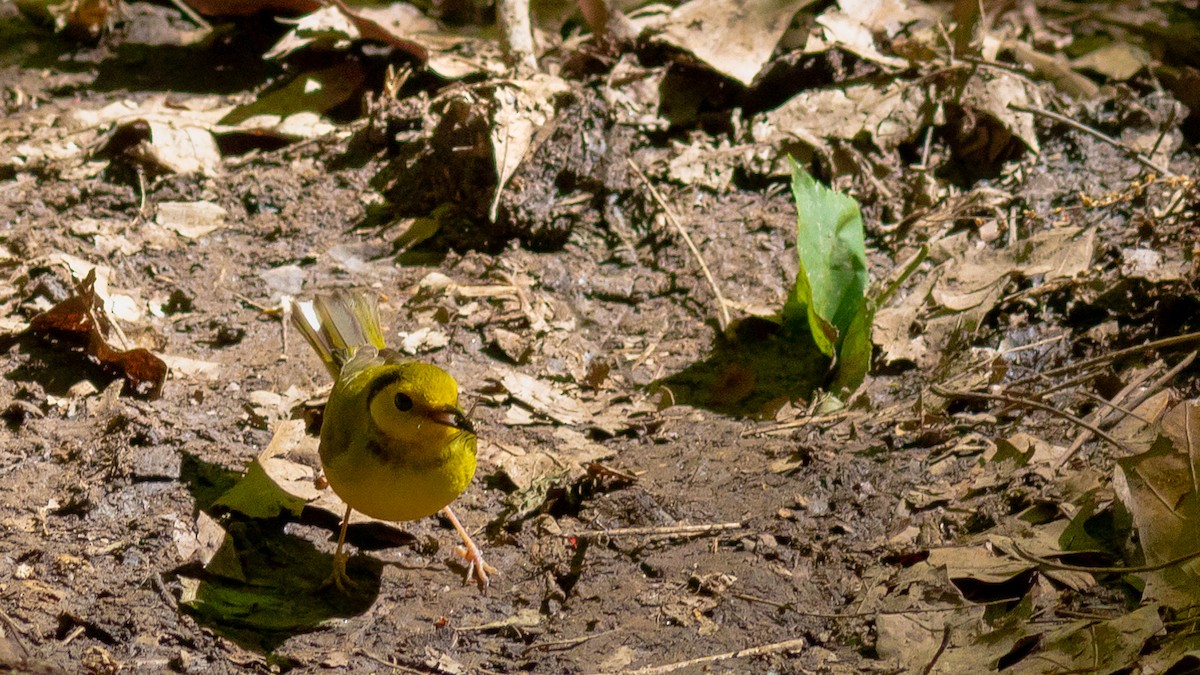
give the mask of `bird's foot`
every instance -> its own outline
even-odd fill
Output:
[[[499,573],[497,569],[486,562],[472,540],[467,539],[464,546],[455,546],[455,554],[466,562],[469,566],[463,583],[475,582],[482,592],[486,593],[490,584],[490,575]]]
[[[332,571],[330,575],[323,583],[321,587],[326,588],[330,586],[336,587],[342,594],[347,594],[357,589],[359,584],[351,579],[346,570],[347,557],[335,555]]]

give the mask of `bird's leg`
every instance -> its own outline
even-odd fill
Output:
[[[478,548],[448,505],[441,512],[451,523],[463,541],[464,546],[457,549],[456,553],[468,562],[468,570],[466,578],[466,583],[475,580],[481,591],[486,592],[490,583],[489,574],[496,574],[497,570],[483,560]]]
[[[325,586],[332,585],[344,593],[356,585],[349,577],[346,570],[347,557],[344,553],[344,544],[348,525],[352,510],[350,506],[347,506],[341,525],[338,541],[334,556],[332,573],[325,582]]]

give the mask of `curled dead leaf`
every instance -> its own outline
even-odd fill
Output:
[[[107,337],[114,330],[95,291],[96,273],[94,267],[78,286],[75,294],[30,321],[30,329],[34,334],[46,338],[82,346],[88,358],[110,373],[125,378],[125,392],[142,398],[153,399],[159,397],[167,372],[166,363],[145,348],[123,350],[109,344]]]

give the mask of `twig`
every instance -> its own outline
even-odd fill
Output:
[[[510,64],[523,73],[535,73],[538,69],[530,17],[530,0],[500,0],[497,4],[497,17],[504,49]]]
[[[623,626],[610,630],[590,635],[573,638],[556,640],[542,643],[533,644],[523,650],[522,655],[527,655],[535,651],[540,651],[544,652],[553,649],[557,650],[568,649],[593,639],[609,635],[623,630]]]
[[[1059,341],[1067,337],[1069,333],[1063,333],[1057,336],[1046,338],[1030,343],[1009,348],[999,352],[997,357],[1013,354],[1018,352],[1037,348],[1044,345]]]
[[[999,401],[1013,405],[1036,408],[1068,420],[1077,425],[1089,430],[1098,437],[1104,440],[1128,455],[1135,455],[1135,451],[1092,424],[1083,419],[1047,404],[1038,401],[997,394],[989,394],[974,392],[946,390],[937,385],[930,387],[934,393],[945,398],[952,398]]]
[[[1067,125],[1077,130],[1088,134],[1120,150],[1136,161],[1162,175],[1172,175],[1170,169],[1159,164],[1117,140],[1095,129],[1064,115],[1051,111],[1031,106],[1009,103],[1008,108],[1018,111],[1046,117]]]
[[[1015,554],[1022,559],[1035,563],[1044,568],[1053,570],[1099,574],[1137,574],[1157,571],[1185,563],[1200,557],[1200,550],[1195,551],[1161,563],[1132,567],[1097,567],[1073,565],[1054,562],[1029,553],[1013,542],[1012,547]]]
[[[156,572],[152,579],[153,585],[169,608],[175,611],[179,611],[178,602],[176,599],[169,591],[166,587],[164,580],[161,573]]]
[[[81,625],[77,625],[74,629],[72,629],[64,639],[60,643],[60,647],[65,647],[75,640],[77,637],[85,632],[85,626]]]
[[[1045,371],[1035,376],[1007,384],[1010,386],[1020,386],[1080,369],[1084,369],[1116,360],[1125,356],[1151,350],[1160,349],[1200,341],[1200,331],[1161,339],[1101,355]]]
[[[843,410],[832,414],[820,416],[811,416],[761,429],[749,429],[741,433],[741,437],[746,437],[752,435],[760,435],[772,434],[787,430],[820,423],[836,421],[851,415],[850,411]]]
[[[1152,146],[1149,152],[1149,156],[1153,157],[1170,129],[1174,127],[1176,120],[1178,108],[1173,105],[1170,110],[1170,115],[1168,119],[1163,125],[1155,142]]]
[[[1106,399],[1099,395],[1085,390],[1079,390],[1079,394],[1103,407],[1108,409],[1108,413],[1104,414],[1103,419],[1090,419],[1088,420],[1102,427],[1111,426],[1107,421],[1108,414],[1113,413],[1119,413],[1127,417],[1133,418],[1147,424],[1153,423],[1153,419],[1148,419],[1140,415],[1133,409],[1117,402],[1120,393],[1111,400]],[[1090,432],[1085,430],[1082,434],[1088,434],[1090,438]]]
[[[411,675],[427,675],[445,672],[440,669],[429,669],[419,670],[391,661],[375,655],[365,650],[359,650],[359,654],[373,661],[398,672],[407,673]]]
[[[587,538],[598,537],[641,536],[647,535],[664,536],[701,536],[712,532],[742,529],[744,525],[738,522],[698,525],[686,525],[659,527],[620,528],[605,530],[589,530],[563,534],[564,537]]]
[[[1197,357],[1200,353],[1194,351],[1187,356],[1147,387],[1146,390],[1131,399],[1128,404],[1129,408],[1135,409],[1159,391],[1168,385],[1179,373],[1190,365]]]
[[[786,609],[790,607],[790,603],[779,602],[756,596],[749,594],[735,592],[730,594],[733,597],[749,602],[765,604],[776,608],[777,609]]]
[[[933,670],[936,664],[944,653],[950,642],[951,634],[951,626],[947,624],[943,626],[942,634],[942,638],[937,649],[929,661],[922,670],[922,675],[929,675]]]
[[[688,233],[673,211],[647,177],[632,159],[626,158],[630,167],[646,186],[655,200],[663,210],[666,218],[684,240],[701,269],[717,300],[719,313],[718,318],[719,324],[722,331],[727,329],[731,321],[725,299],[715,281],[704,259]]]
[[[22,654],[23,658],[29,659],[29,652],[23,642],[21,632],[17,627],[14,620],[0,607],[0,618],[11,632],[13,636],[12,643],[15,644]]]
[[[802,651],[807,645],[806,639],[801,638],[735,651],[702,657],[674,663],[631,670],[622,671],[624,675],[654,675],[673,672],[684,668],[734,659],[784,652],[788,653]]]
[[[182,0],[171,0],[171,2],[179,11],[185,15],[200,28],[206,30],[212,30],[212,25],[202,17],[185,2]]]
[[[1153,369],[1148,369],[1136,377],[1109,400],[1099,399],[1102,403],[1115,411],[1122,401],[1133,391],[1138,387],[1153,373]],[[1056,471],[1066,464],[1070,459],[1093,435],[1090,430],[1082,429],[1065,454],[1056,461],[1052,469]],[[1087,418],[1090,423],[1102,426],[1109,413],[1098,410]],[[1080,393],[1087,395],[1086,391],[1080,389]]]

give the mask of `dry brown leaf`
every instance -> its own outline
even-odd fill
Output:
[[[508,369],[496,369],[490,377],[508,392],[510,396],[531,411],[560,424],[577,425],[587,420],[589,416],[585,408],[575,399],[558,390],[555,386],[548,382],[523,373]]]
[[[168,202],[159,202],[155,219],[156,223],[171,230],[188,239],[198,239],[225,226],[226,210],[215,203],[206,201],[188,202]]]
[[[795,14],[815,0],[692,0],[675,8],[666,19],[662,34],[657,39],[689,52],[717,71],[746,85],[750,84],[769,59]]]
[[[927,275],[915,288],[898,303],[878,310],[875,315],[872,328],[872,339],[881,349],[881,358],[885,364],[901,360],[911,361],[921,367],[933,365],[934,357],[929,351],[924,335],[911,336],[912,329],[918,317],[925,307],[937,277],[933,275]]]
[[[1037,138],[1033,114],[1011,110],[1010,105],[1040,107],[1040,96],[1035,86],[1026,79],[1007,73],[981,70],[968,80],[960,99],[962,105],[983,113],[993,118],[1034,153],[1040,152],[1040,146]]]
[[[890,38],[905,24],[915,19],[915,15],[900,0],[840,0],[838,8],[832,8],[822,13],[816,21],[824,30],[824,42],[829,45],[836,45],[869,61],[894,68],[901,68],[907,65],[906,59],[884,55],[876,46],[876,34]]]
[[[932,291],[932,298],[945,309],[956,312],[971,310],[986,314],[1000,297],[1003,282],[1012,274],[1020,274],[1028,277],[1041,276],[1048,280],[1074,277],[1089,271],[1096,244],[1094,231],[1079,228],[1062,228],[1039,231],[1027,239],[1002,249],[984,248],[970,248],[960,257],[954,252],[941,264],[939,280]],[[956,236],[955,242],[965,246],[968,242],[966,237]]]
[[[1162,424],[1163,434],[1149,451],[1133,456],[1119,459],[1114,482],[1115,491],[1132,514],[1146,562],[1150,564],[1162,563],[1196,551],[1200,540],[1200,432],[1200,408],[1191,402],[1183,402],[1167,413]],[[1180,609],[1200,604],[1200,561],[1194,560],[1144,574],[1146,581],[1144,597]]]
[[[498,184],[489,209],[489,218],[495,220],[500,199],[505,187],[525,158],[537,131],[550,121],[555,113],[555,98],[569,90],[569,85],[562,79],[554,76],[539,74],[529,79],[521,80],[509,80],[498,82],[493,93],[492,127],[490,132]]]
[[[1072,63],[1075,68],[1091,70],[1106,76],[1112,80],[1126,81],[1148,66],[1152,60],[1151,55],[1142,47],[1123,41],[1117,41],[1099,48],[1073,60]]]
[[[215,362],[194,359],[176,355],[162,354],[161,357],[173,374],[180,374],[192,378],[212,380],[217,378],[221,365]]]
[[[867,138],[881,148],[891,150],[913,137],[933,120],[927,90],[904,82],[881,87],[874,85],[854,85],[846,87],[803,91],[781,106],[754,119],[750,127],[751,135],[759,154],[767,160],[767,166],[759,169],[774,174],[783,175],[789,172],[786,156],[798,142],[810,147],[828,163],[832,164],[833,149],[829,141],[834,139],[849,141]]]
[[[124,379],[126,393],[153,400],[160,395],[168,368],[163,361],[148,350],[143,348],[121,349],[110,344],[107,337],[116,330],[105,312],[104,302],[96,292],[97,269],[93,267],[77,286],[75,294],[32,319],[29,328],[35,335],[83,348],[87,356],[105,370]]]

